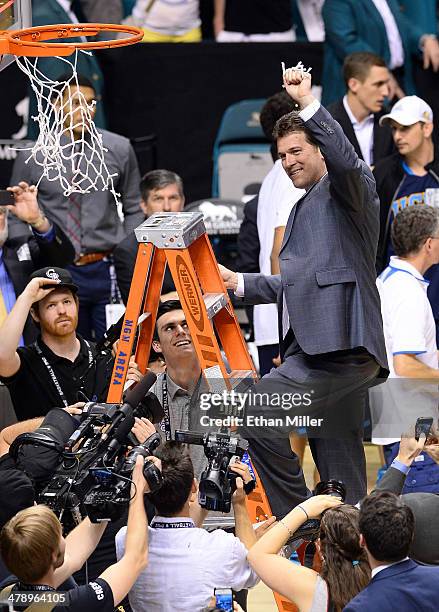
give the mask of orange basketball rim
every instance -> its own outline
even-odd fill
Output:
[[[133,26],[121,24],[79,23],[63,24],[40,26],[17,30],[8,30],[0,31],[0,55],[9,54],[20,56],[36,57],[65,56],[71,55],[77,49],[88,50],[92,49],[109,48],[130,45],[141,41],[144,34],[142,29]],[[126,34],[126,37],[107,40],[80,42],[67,42],[69,38],[92,37],[102,32],[106,32]],[[58,42],[46,42],[48,41],[60,41]]]

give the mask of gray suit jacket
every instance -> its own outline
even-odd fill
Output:
[[[284,294],[291,328],[301,348],[306,354],[314,355],[363,347],[387,370],[387,364],[379,297],[375,283],[375,261],[379,230],[379,202],[372,173],[367,165],[361,161],[340,126],[324,108],[320,108],[305,124],[318,142],[329,172],[303,196],[293,208],[287,223],[284,240],[279,257],[281,274],[277,276],[266,276],[259,274],[244,274],[245,300],[255,304],[277,302],[281,308]]]

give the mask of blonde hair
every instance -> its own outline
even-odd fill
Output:
[[[18,512],[2,529],[0,535],[0,550],[3,560],[9,571],[17,576],[23,583],[35,583],[47,573],[53,562],[53,556],[58,552],[62,533],[61,525],[54,512],[44,505],[36,505]]]

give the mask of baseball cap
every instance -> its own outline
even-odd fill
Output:
[[[416,122],[433,123],[433,112],[430,106],[423,100],[417,96],[413,95],[411,96],[406,96],[399,100],[393,107],[391,112],[381,117],[379,121],[380,127],[390,120],[393,120],[401,125],[406,126],[414,125]]]
[[[51,280],[56,280],[60,281],[58,285],[54,285],[55,288],[62,287],[67,287],[76,294],[79,288],[73,283],[72,275],[65,269],[57,267],[46,267],[35,271],[30,275],[29,280],[30,281],[35,278],[40,278],[45,277]]]

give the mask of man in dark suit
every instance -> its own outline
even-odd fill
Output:
[[[183,209],[185,200],[182,179],[176,173],[162,169],[158,169],[149,172],[143,176],[140,185],[141,200],[140,207],[147,218],[156,212],[179,212]],[[117,279],[123,302],[127,303],[138,250],[138,243],[135,235],[133,231],[114,249],[113,256]],[[175,292],[175,287],[168,267],[166,267],[162,290],[162,296]],[[169,295],[169,298],[178,296]]]
[[[369,166],[373,166],[381,159],[391,154],[394,150],[392,134],[388,126],[380,127],[379,121],[384,112],[383,108],[385,101],[389,94],[389,86],[390,74],[383,59],[371,52],[357,52],[351,54],[344,60],[343,75],[347,91],[343,98],[328,106],[328,110],[341,126],[360,159],[364,160]]]
[[[401,439],[397,456],[376,485],[376,490],[389,491],[401,496],[401,501],[411,509],[415,518],[415,526],[413,538],[410,547],[410,557],[421,563],[431,565],[439,565],[439,531],[437,527],[437,517],[439,513],[439,495],[427,492],[417,492],[401,495],[407,476],[414,461],[423,450],[437,463],[439,463],[439,445],[434,437],[430,438],[425,446],[425,436],[421,435],[418,440],[412,435],[406,434]],[[416,478],[416,467],[410,474],[410,479]]]
[[[237,267],[240,272],[259,272],[259,259],[260,245],[257,225],[258,195],[247,202],[244,208],[244,216],[240,228],[237,241],[238,249],[236,263]]]
[[[308,409],[324,418],[320,423],[306,423],[312,453],[322,479],[335,478],[345,481],[348,502],[357,502],[366,492],[366,478],[361,426],[365,399],[365,386],[377,377],[381,368],[387,368],[379,298],[376,288],[374,262],[379,230],[379,204],[371,171],[358,157],[339,125],[312,95],[310,75],[290,68],[283,77],[286,89],[302,111],[290,113],[279,120],[275,128],[278,150],[284,168],[296,187],[307,190],[293,209],[288,220],[280,256],[280,275],[239,274],[223,269],[222,274],[227,288],[232,289],[251,303],[277,302],[279,309],[282,365],[261,380],[254,392],[299,394],[303,401],[295,404],[295,416],[303,415]],[[247,417],[241,434],[250,440],[250,454],[264,486],[274,514],[280,518],[308,495],[297,456],[291,452],[287,431],[276,423],[257,429]],[[275,414],[274,401],[263,406],[246,406],[249,416]],[[321,424],[319,429],[308,426]]]
[[[419,565],[408,557],[410,546],[414,531],[414,516],[410,508],[399,498],[391,492],[382,491],[373,493],[362,502],[359,520],[360,534],[360,545],[365,548],[372,571],[371,582],[344,608],[344,612],[376,612],[394,612],[392,610],[428,612],[435,612],[438,606],[437,597],[437,586],[439,578],[439,568]]]
[[[329,104],[337,100],[343,93],[343,85],[341,77],[341,69],[344,59],[347,55],[356,51],[371,51],[382,57],[394,74],[393,87],[395,88],[397,80],[406,96],[416,93],[413,77],[413,59],[422,57],[424,68],[431,66],[437,71],[439,63],[439,47],[435,37],[425,33],[420,26],[407,18],[398,0],[326,0],[323,6],[322,13],[325,26],[324,64],[322,74],[322,104]]]

